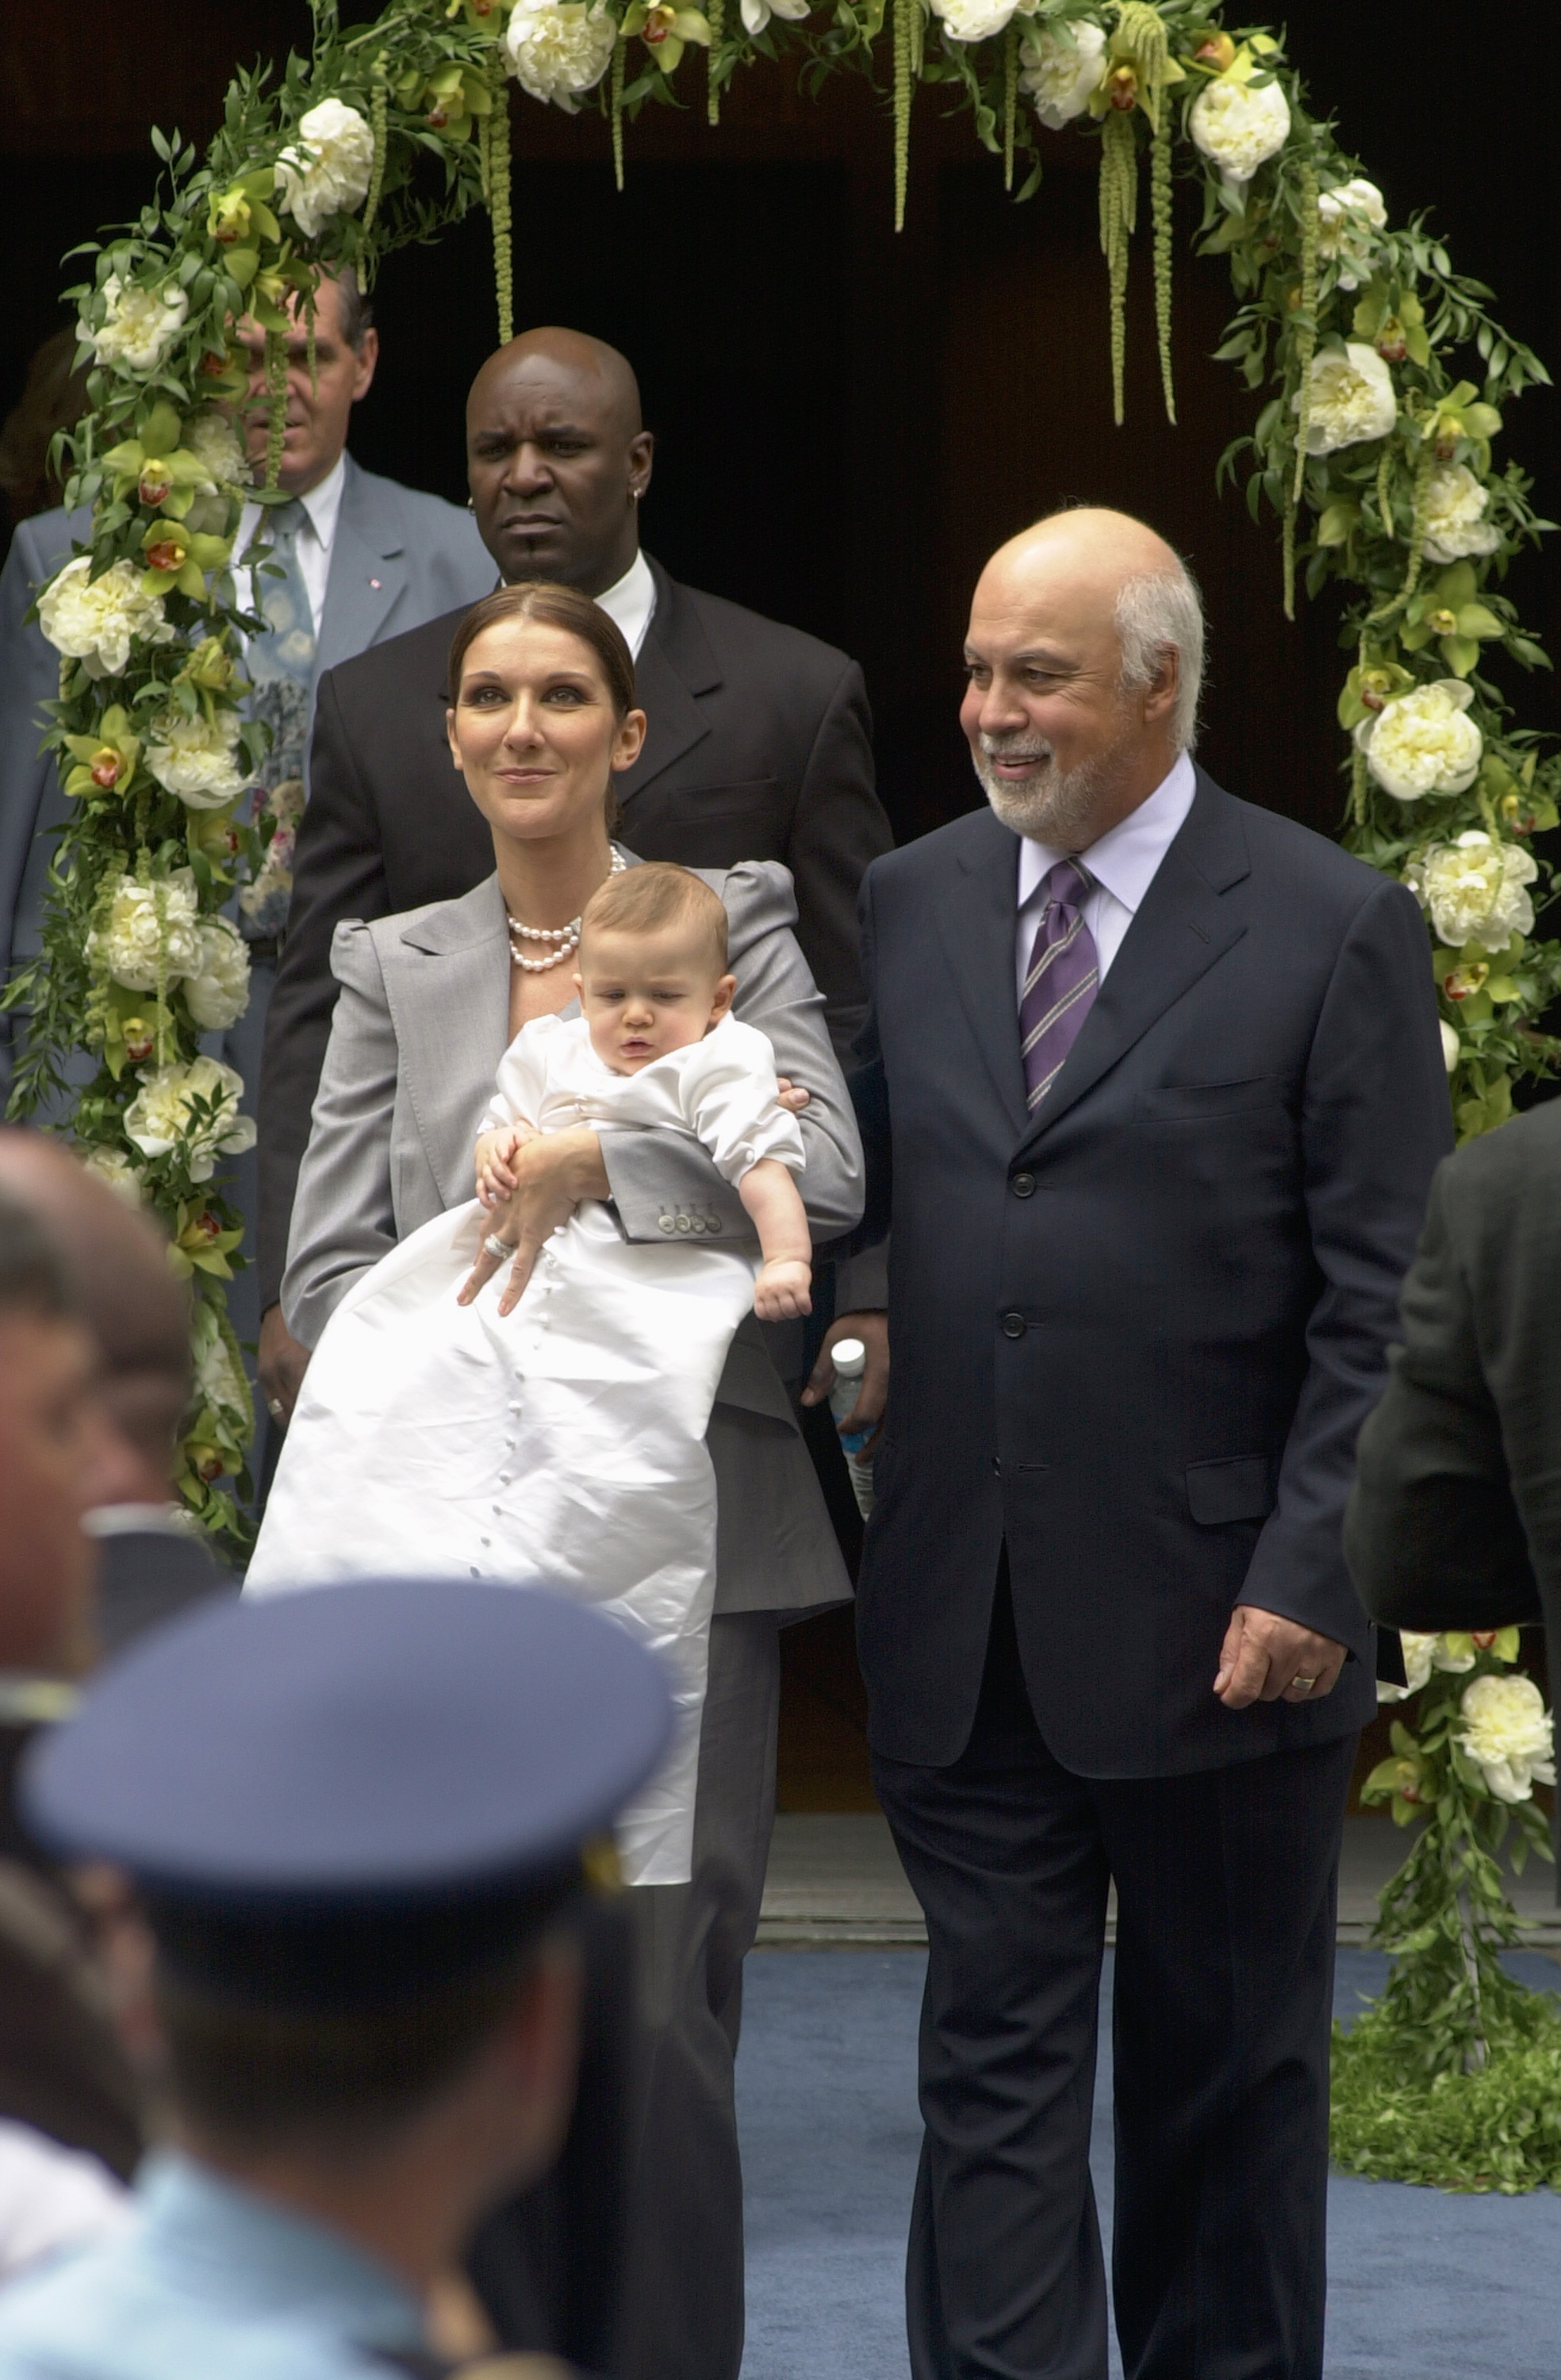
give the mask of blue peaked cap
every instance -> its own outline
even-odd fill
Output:
[[[449,1580],[360,1580],[204,1609],[145,1638],[93,1682],[76,1716],[31,1748],[21,1779],[22,1807],[33,1832],[57,1854],[111,1861],[130,1871],[156,1902],[271,1920],[423,1909],[526,1892],[567,1869],[659,1766],[672,1734],[672,1702],[659,1666],[616,1622],[536,1585],[517,1587]]]

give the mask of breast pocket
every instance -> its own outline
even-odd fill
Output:
[[[1135,1103],[1137,1115],[1145,1122],[1162,1123],[1214,1123],[1228,1117],[1279,1109],[1285,1105],[1285,1080],[1280,1076],[1259,1076],[1231,1081],[1163,1086],[1139,1093]]]

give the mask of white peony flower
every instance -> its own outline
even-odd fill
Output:
[[[1462,1694],[1460,1705],[1464,1724],[1455,1739],[1482,1771],[1487,1790],[1495,1800],[1511,1804],[1530,1800],[1534,1783],[1555,1784],[1553,1723],[1537,1683],[1525,1675],[1483,1675],[1473,1680]]]
[[[132,1208],[141,1205],[140,1175],[130,1158],[123,1151],[105,1146],[77,1151],[84,1171],[112,1190]]]
[[[298,123],[298,144],[283,149],[276,161],[276,204],[291,214],[305,238],[316,238],[330,217],[356,208],[367,195],[372,173],[375,142],[370,124],[360,113],[334,98],[322,101],[305,114]]]
[[[240,720],[236,710],[219,710],[213,723],[201,710],[191,719],[175,709],[163,711],[154,722],[143,759],[150,772],[163,787],[197,810],[224,808],[243,790],[248,779],[239,751]]]
[[[200,946],[198,963],[184,984],[185,1000],[195,1024],[207,1030],[226,1030],[245,1013],[249,999],[250,955],[242,936],[228,919],[219,917],[202,920],[198,929]]]
[[[193,1181],[210,1180],[218,1156],[241,1154],[255,1145],[255,1122],[237,1111],[244,1083],[236,1069],[203,1055],[188,1063],[161,1067],[146,1077],[125,1116],[126,1135],[151,1160],[179,1149]],[[199,1121],[194,1111],[197,1101],[205,1104]]]
[[[79,323],[79,336],[92,346],[94,360],[101,365],[116,365],[138,374],[150,375],[159,367],[168,346],[188,317],[188,298],[184,289],[171,284],[153,290],[133,284],[126,286],[117,274],[111,273],[102,286],[108,309],[103,323],[94,328],[83,317]]]
[[[1342,351],[1327,348],[1314,357],[1310,370],[1310,394],[1306,442],[1309,454],[1322,455],[1390,434],[1397,419],[1398,403],[1388,366],[1371,346],[1349,341]],[[1291,409],[1300,415],[1301,391],[1291,395]]]
[[[120,674],[127,666],[135,639],[152,646],[171,641],[175,632],[166,620],[162,597],[143,591],[140,574],[129,561],[120,560],[90,584],[91,558],[79,554],[63,567],[39,598],[39,619],[45,638],[64,655],[81,660],[92,678]]]
[[[1528,935],[1535,922],[1532,902],[1526,889],[1539,872],[1531,854],[1514,844],[1495,844],[1483,830],[1470,830],[1452,844],[1434,846],[1416,856],[1404,870],[1404,879],[1431,917],[1439,940],[1452,949],[1472,942],[1494,954],[1505,950],[1514,934]]]
[[[117,881],[105,921],[89,930],[86,956],[127,989],[146,992],[157,990],[160,957],[164,979],[169,981],[194,974],[200,958],[196,887],[190,868],[181,868],[145,886],[127,875]]]
[[[1365,754],[1371,773],[1386,793],[1404,802],[1430,795],[1463,792],[1475,779],[1482,754],[1482,737],[1477,725],[1466,716],[1473,690],[1463,681],[1450,678],[1414,686],[1361,722],[1355,731],[1355,742]]]
[[[1370,275],[1374,234],[1386,228],[1386,209],[1378,187],[1363,177],[1356,177],[1320,195],[1318,201],[1319,225],[1318,253],[1323,259],[1338,261],[1338,286],[1349,291],[1356,288]]]
[[[1427,558],[1441,565],[1493,552],[1501,542],[1498,529],[1483,518],[1491,496],[1466,464],[1437,464],[1431,469],[1426,492],[1426,532],[1423,550]]]
[[[1021,50],[1020,86],[1033,98],[1038,118],[1047,128],[1060,129],[1083,113],[1104,73],[1106,34],[1100,27],[1083,20],[1071,27],[1071,39],[1047,26],[1024,35]]]
[[[502,51],[510,71],[531,96],[574,115],[577,96],[597,84],[610,63],[617,35],[616,22],[603,0],[586,6],[586,0],[516,0],[503,37]]]
[[[929,0],[933,13],[940,18],[950,38],[960,42],[973,42],[990,38],[1004,30],[1017,10],[1018,0]]]
[[[213,1331],[197,1352],[194,1368],[196,1393],[201,1402],[223,1414],[247,1418],[248,1398],[246,1383],[221,1332]]]
[[[1383,1681],[1378,1681],[1377,1696],[1379,1703],[1403,1700],[1419,1692],[1426,1685],[1432,1673],[1434,1653],[1439,1640],[1435,1634],[1404,1630],[1399,1632],[1407,1681],[1403,1687]]]
[[[1208,81],[1195,99],[1189,115],[1189,129],[1195,145],[1218,166],[1228,186],[1242,186],[1283,146],[1290,129],[1290,111],[1282,87],[1276,79],[1258,85],[1222,77]]]
[[[1459,1060],[1461,1046],[1459,1037],[1446,1020],[1440,1020],[1440,1030],[1445,1065],[1449,1076],[1455,1071]]]
[[[762,31],[772,15],[793,21],[799,21],[809,13],[811,0],[742,0],[741,11],[744,27],[749,34],[756,36]]]
[[[209,492],[227,484],[248,485],[252,475],[244,445],[224,416],[213,408],[205,408],[196,413],[185,425],[181,442],[207,471]]]

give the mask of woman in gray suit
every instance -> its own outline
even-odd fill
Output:
[[[289,1330],[312,1346],[347,1287],[407,1232],[473,1195],[473,1143],[503,1049],[530,1018],[574,1010],[574,943],[584,903],[615,868],[639,864],[611,844],[612,774],[632,766],[644,735],[627,647],[614,623],[575,589],[526,583],[490,594],[466,613],[451,649],[451,755],[492,832],[496,872],[465,898],[336,929],[331,964],[341,988],[291,1226],[283,1304]],[[743,1960],[756,1925],[773,1806],[779,1620],[850,1596],[844,1567],[766,1331],[750,1317],[732,1345],[708,1437],[719,1493],[718,1583],[701,1743],[691,1883],[639,1888],[632,1897],[647,2052],[635,2165],[623,2380],[737,2380],[743,2333],[742,2206],[732,2086]],[[792,933],[796,913],[788,870],[774,862],[702,872],[726,905],[736,1015],[768,1034],[780,1075],[794,1083],[807,1163],[800,1184],[817,1244],[850,1232],[862,1208],[861,1155],[853,1112],[824,1026],[824,1004]],[[698,1145],[664,1133],[606,1135],[586,1128],[528,1141],[514,1165],[520,1186],[493,1221],[522,1281],[545,1237],[584,1198],[611,1199],[629,1240],[752,1232],[740,1201]]]

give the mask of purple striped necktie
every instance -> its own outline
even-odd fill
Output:
[[[1059,1075],[1099,989],[1096,943],[1083,920],[1083,905],[1095,881],[1076,860],[1062,860],[1054,865],[1046,880],[1049,896],[1032,947],[1021,1003],[1020,1019],[1028,1109],[1034,1113]]]

